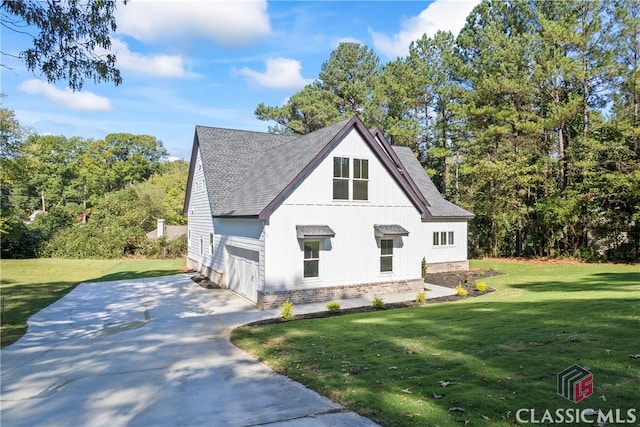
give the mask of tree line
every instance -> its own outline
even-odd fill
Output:
[[[169,243],[163,240],[153,242],[146,239],[145,234],[155,228],[157,218],[165,218],[168,224],[184,224],[187,220],[181,216],[188,171],[188,162],[162,162],[168,154],[159,140],[152,136],[114,133],[99,140],[32,133],[20,126],[12,111],[3,107],[0,110],[0,160],[1,176],[0,245],[3,258],[23,258],[41,256],[80,258],[115,258],[127,255],[157,256],[183,254],[186,248],[186,237]]]
[[[379,127],[393,144],[410,146],[443,195],[476,214],[470,225],[471,254],[497,256],[570,256],[593,260],[602,259],[628,261],[640,260],[640,0],[534,0],[484,1],[472,11],[459,35],[439,31],[432,37],[424,36],[410,44],[408,55],[382,65],[376,54],[365,45],[343,42],[325,61],[316,80],[290,97],[284,106],[257,105],[255,113],[259,119],[276,122],[269,130],[276,133],[305,134],[357,113],[369,127]]]

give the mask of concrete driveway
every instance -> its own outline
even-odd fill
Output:
[[[31,317],[28,332],[22,339],[1,350],[1,405],[0,422],[2,426],[298,426],[375,426],[373,422],[351,412],[293,381],[272,371],[231,344],[228,337],[234,327],[256,320],[278,316],[277,311],[258,311],[244,299],[227,290],[209,290],[201,288],[190,279],[190,274],[159,278],[82,284],[62,299]]]

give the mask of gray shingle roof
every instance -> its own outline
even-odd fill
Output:
[[[349,120],[345,120],[303,136],[289,140],[263,152],[236,184],[234,191],[227,194],[223,199],[218,211],[218,215],[249,216],[257,215],[284,190],[333,138],[345,125]]]
[[[314,163],[321,160],[337,137],[341,136],[351,121],[373,145],[378,145],[357,118],[350,118],[303,136],[280,135],[200,126],[196,126],[196,139],[201,153],[203,169],[213,216],[258,216],[270,212],[295,183],[299,181]],[[445,200],[437,190],[409,148],[393,146],[393,150],[411,179],[403,182],[388,154],[376,147],[383,163],[388,165],[390,172],[404,189],[421,212],[425,212],[424,203],[415,193],[419,191],[428,203],[426,210],[434,217],[451,217],[472,218],[471,213]],[[418,191],[411,188],[411,180],[416,184]]]
[[[335,232],[327,225],[296,225],[297,238],[302,239],[307,238],[330,237],[335,237]]]
[[[266,133],[197,126],[196,131],[196,136],[198,140],[207,187],[208,193],[213,215],[219,215],[222,209],[222,202],[230,194],[236,191],[246,175],[252,167],[267,151],[296,138],[295,136],[279,135]]]
[[[409,232],[403,227],[397,224],[374,224],[374,234],[377,236],[408,236]]]
[[[474,214],[444,199],[424,170],[409,147],[401,146],[392,146],[394,151],[401,161],[406,171],[415,183],[429,204],[427,208],[433,217],[456,218],[473,218]]]

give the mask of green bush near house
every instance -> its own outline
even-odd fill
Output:
[[[461,283],[460,283],[454,288],[456,292],[456,295],[461,296],[466,296],[468,293],[468,291],[463,287]]]
[[[294,311],[294,305],[291,301],[287,300],[288,301],[283,302],[280,307],[280,314],[282,319],[286,321],[292,320],[294,317],[293,309]]]
[[[331,302],[327,304],[327,309],[330,313],[334,313],[334,314],[339,312],[341,307],[340,308],[340,304],[336,302]]]
[[[485,293],[487,289],[487,285],[486,282],[482,281],[476,283],[476,290],[479,290],[477,291]]]
[[[384,301],[379,297],[374,297],[374,299],[372,301],[372,307],[375,309],[380,309],[384,308]]]

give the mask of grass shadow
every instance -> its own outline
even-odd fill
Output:
[[[563,278],[558,280],[540,281],[511,284],[506,285],[509,287],[536,292],[572,292],[603,291],[626,292],[632,293],[640,291],[640,272],[601,272],[581,277],[577,277],[570,281]]]

